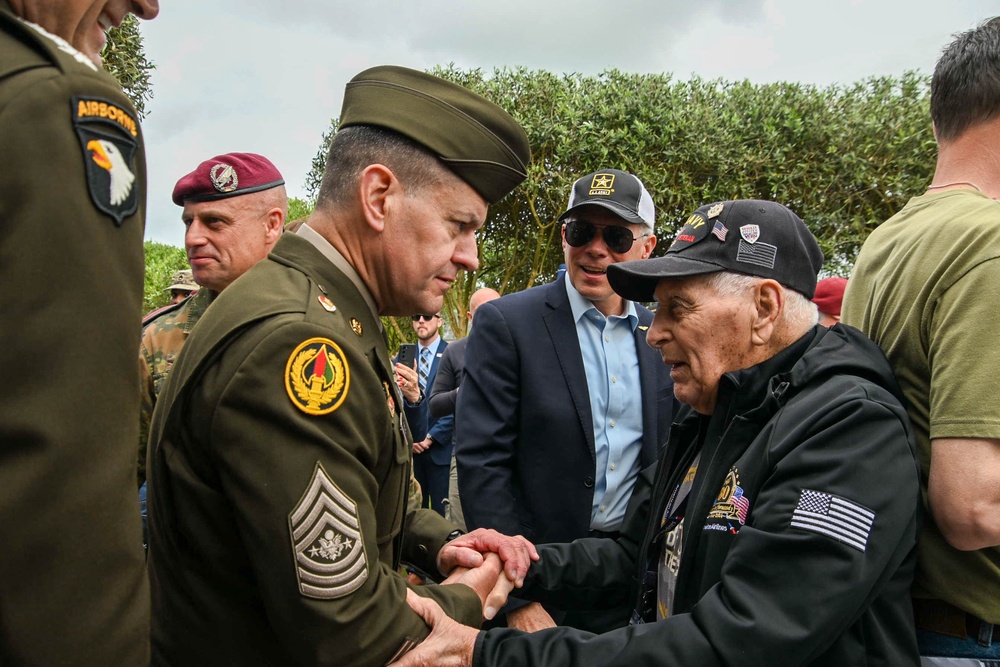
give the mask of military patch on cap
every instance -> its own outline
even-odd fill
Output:
[[[756,243],[760,236],[760,226],[755,224],[750,224],[739,227],[741,237],[748,243],[752,244]]]
[[[368,568],[356,503],[339,488],[327,474],[318,461],[313,475],[303,495],[289,516],[289,527],[299,589],[303,596],[319,599],[336,599],[347,595],[358,589],[368,577]]]
[[[614,192],[613,187],[615,178],[615,174],[605,173],[598,173],[593,176],[588,195],[593,196],[598,195],[609,196]]]
[[[668,249],[668,252],[675,252],[688,247],[706,238],[709,232],[706,219],[696,212],[688,218],[672,244]]]
[[[285,380],[286,391],[293,404],[302,411],[311,415],[322,415],[336,410],[343,402],[348,392],[350,380],[350,374],[347,361],[341,348],[327,338],[311,338],[299,345],[291,354],[286,365]]]
[[[712,219],[720,215],[724,209],[724,203],[717,203],[709,208],[707,212],[708,218]]]
[[[81,145],[85,166],[89,194],[96,208],[103,213],[111,217],[117,226],[121,226],[125,219],[137,211],[139,197],[135,161],[138,148],[138,122],[131,112],[108,100],[76,96],[72,101],[73,125]]]
[[[223,163],[218,163],[211,167],[209,175],[214,188],[221,193],[227,193],[232,192],[238,188],[239,184],[238,176],[234,168],[230,165]]]

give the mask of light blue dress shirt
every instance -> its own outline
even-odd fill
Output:
[[[624,315],[605,317],[566,280],[567,293],[575,322],[587,380],[592,413],[596,463],[591,530],[616,531],[620,530],[639,470],[642,435],[642,407],[638,357],[634,335],[639,320],[634,304],[628,300]]]

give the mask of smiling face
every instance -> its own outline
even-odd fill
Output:
[[[749,367],[761,361],[761,348],[753,343],[753,333],[757,312],[752,291],[734,295],[720,295],[711,284],[709,275],[684,278],[660,280],[654,292],[658,306],[654,319],[647,333],[647,343],[658,350],[665,364],[670,365],[675,397],[702,414],[712,414],[716,404],[721,377],[726,373]]]
[[[274,221],[273,209],[266,205],[272,201],[267,192],[260,192],[208,202],[189,202],[184,205],[182,219],[186,227],[185,246],[195,283],[217,292],[221,291],[256,263],[265,257],[280,235],[281,220]]]
[[[98,65],[101,64],[100,53],[106,42],[106,32],[109,28],[120,26],[127,14],[133,12],[138,18],[152,20],[159,12],[159,0],[14,0],[10,3],[16,14],[27,20],[64,39]]]
[[[635,239],[630,249],[623,253],[611,252],[604,241],[603,230],[595,234],[589,242],[580,247],[573,247],[566,242],[565,224],[562,231],[564,255],[568,278],[576,290],[585,298],[592,302],[604,315],[621,314],[624,301],[611,288],[606,275],[607,266],[615,263],[647,258],[655,247],[656,239],[654,235],[641,236],[648,231],[643,225],[629,223],[603,207],[586,205],[575,210],[564,222],[573,220],[589,222],[595,225],[618,226],[630,229]]]
[[[487,202],[466,183],[442,167],[440,176],[433,183],[407,191],[405,186],[393,194],[387,204],[387,212],[381,242],[386,267],[375,278],[379,281],[377,298],[383,315],[433,314],[440,312],[445,294],[451,286],[460,270],[475,271],[478,267],[476,233],[486,221]]]

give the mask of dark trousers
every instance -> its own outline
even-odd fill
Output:
[[[421,487],[423,494],[422,507],[429,507],[444,517],[444,500],[448,497],[449,483],[449,465],[439,465],[434,462],[429,451],[414,455],[414,474]]]

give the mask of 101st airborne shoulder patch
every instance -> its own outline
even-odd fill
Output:
[[[348,363],[342,350],[336,343],[326,338],[311,338],[298,345],[288,359],[285,375],[285,387],[291,401],[301,411],[311,415],[321,415],[329,413],[340,407],[347,395],[350,382],[350,373]]]
[[[348,595],[358,589],[368,577],[368,568],[356,503],[339,488],[327,474],[318,461],[309,485],[288,518],[293,555],[300,592],[304,596],[317,599],[335,599]]]
[[[140,185],[136,176],[136,156],[138,148],[138,122],[131,112],[113,102],[103,99],[77,96],[72,99],[73,125],[81,145],[89,194],[96,208],[111,218],[117,226],[121,226],[126,218],[134,214],[138,207]]]

